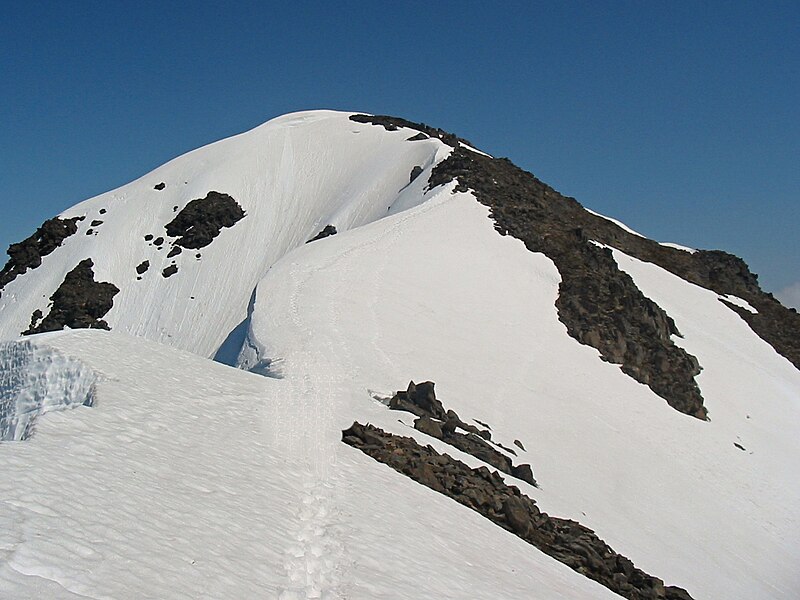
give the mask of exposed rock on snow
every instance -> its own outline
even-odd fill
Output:
[[[402,118],[385,115],[375,115],[357,114],[350,116],[350,120],[362,123],[369,123],[375,125],[382,126],[388,131],[395,131],[401,128],[407,128],[416,130],[430,137],[437,138],[446,144],[456,148],[461,142],[471,146],[473,145],[466,140],[455,135],[438,128],[434,128],[422,123],[416,123]],[[417,134],[408,140],[411,141],[427,139]]]
[[[7,251],[10,259],[0,272],[0,296],[3,288],[17,277],[30,269],[34,269],[41,265],[42,257],[51,253],[62,244],[66,238],[76,233],[78,229],[77,223],[85,218],[81,216],[64,219],[56,217],[44,222],[35,233],[19,243],[11,244]]]
[[[479,201],[489,206],[498,231],[522,240],[530,251],[543,253],[555,262],[562,279],[557,302],[559,317],[572,337],[599,350],[603,359],[620,365],[625,373],[648,386],[677,410],[701,419],[707,416],[700,390],[694,378],[700,371],[697,360],[672,342],[671,335],[680,335],[672,319],[655,303],[643,295],[628,275],[619,269],[610,251],[593,243],[593,234],[582,227],[583,222],[595,220],[628,234],[609,221],[588,213],[573,199],[565,197],[506,159],[496,159],[458,148],[451,155],[434,168],[429,184],[433,187],[458,179],[458,191],[472,190]]]
[[[499,474],[484,467],[473,469],[446,454],[439,454],[430,446],[423,447],[412,438],[395,435],[371,425],[362,425],[356,422],[342,433],[342,441],[414,480],[472,509],[580,573],[600,583],[621,596],[633,600],[657,599],[680,600],[691,600],[691,596],[682,588],[664,585],[663,581],[636,568],[630,560],[614,551],[591,530],[574,521],[553,517],[539,510],[534,500],[521,493],[517,487],[508,485]]]
[[[308,243],[336,234],[337,230],[335,226],[331,225],[326,225],[317,235],[305,242]]]
[[[166,227],[167,234],[172,237],[178,237],[174,244],[185,248],[198,249],[209,245],[220,233],[223,228],[231,227],[244,217],[245,213],[236,201],[229,195],[211,190],[204,198],[192,200],[184,207]]]
[[[92,259],[85,259],[67,274],[63,282],[50,298],[52,305],[49,313],[40,324],[25,331],[24,335],[60,330],[66,327],[71,329],[88,328],[111,329],[103,318],[113,306],[113,298],[120,291],[113,283],[94,281],[93,263]]]
[[[486,440],[491,440],[491,433],[487,430],[481,430],[462,421],[454,410],[445,410],[442,404],[435,396],[433,381],[416,384],[412,380],[406,391],[398,391],[389,401],[389,409],[411,412],[419,417],[414,422],[415,429],[442,441],[494,467],[503,472],[535,486],[537,485],[530,465],[522,464],[515,466],[510,458],[495,449]],[[468,432],[462,434],[458,429]]]

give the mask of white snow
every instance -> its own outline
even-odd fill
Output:
[[[353,422],[346,405],[358,405],[355,416],[368,419],[386,411],[361,396],[350,399],[319,370],[307,382],[266,379],[147,341],[95,330],[35,337],[35,343],[81,359],[102,376],[97,385],[98,405],[90,410],[51,413],[40,419],[39,432],[23,444],[0,444],[4,476],[0,482],[0,597],[50,599],[87,598],[327,598],[497,598],[498,590],[512,597],[551,599],[615,598],[608,590],[580,576],[470,510],[419,485],[340,442],[340,430]]]
[[[516,438],[528,449],[517,460],[531,463],[541,490],[506,476],[551,515],[578,520],[647,572],[702,599],[796,598],[800,560],[800,372],[753,333],[715,294],[615,250],[615,260],[674,319],[684,338],[675,338],[704,368],[698,379],[711,419],[708,423],[678,413],[652,391],[568,336],[555,308],[560,278],[552,260],[495,231],[486,207],[451,184],[426,192],[429,170],[451,151],[438,140],[407,142],[408,132],[352,122],[343,113],[320,111],[285,115],[249,132],[182,156],[136,181],[64,212],[105,219],[96,236],[85,236],[86,223],[38,268],[9,285],[0,299],[0,339],[14,339],[79,259],[92,256],[99,279],[122,287],[107,318],[115,332],[74,331],[36,336],[0,347],[2,403],[58,382],[66,405],[78,404],[84,389],[92,389],[93,408],[42,414],[30,440],[0,444],[0,597],[19,598],[476,598],[614,598],[618,597],[462,506],[406,478],[341,442],[341,431],[357,419],[421,441],[477,467],[480,462],[412,429],[412,418],[375,400],[414,381],[434,380],[439,399],[467,422],[477,419],[491,426],[493,440],[511,448]],[[200,252],[179,255],[179,274],[164,280],[159,271],[169,263],[142,236],[160,233],[179,207],[213,189],[233,195],[248,215]],[[225,355],[239,357],[240,370],[209,361],[226,338]],[[305,245],[327,223],[341,233]],[[153,266],[138,282],[133,267],[147,257]],[[426,171],[409,185],[410,170],[418,164]]]
[[[453,150],[437,139],[407,142],[409,129],[387,132],[381,127],[349,121],[349,112],[310,111],[278,117],[250,131],[195,150],[173,160],[133,182],[83,202],[63,212],[61,217],[86,216],[77,234],[66,239],[62,247],[43,259],[43,264],[7,285],[0,300],[0,339],[14,339],[27,327],[36,308],[47,314],[48,299],[75,264],[90,256],[94,261],[95,280],[113,282],[121,290],[105,320],[114,329],[212,357],[231,331],[245,319],[252,290],[271,266],[289,250],[303,244],[330,223],[340,232],[402,211],[418,203],[432,167]],[[167,259],[168,245],[160,251],[143,240],[145,235],[166,237],[164,226],[192,199],[205,197],[210,190],[230,194],[243,208],[248,216],[223,231],[209,246]],[[148,259],[151,266],[139,282],[136,278],[135,266]],[[180,271],[166,280],[160,272],[174,261]],[[104,221],[91,236],[84,235],[94,219]],[[409,185],[412,167],[421,166],[424,172]],[[161,181],[167,185],[161,192],[153,188]]]
[[[35,346],[29,342],[11,343],[0,343],[0,441],[20,441],[32,434],[38,417],[46,412],[84,406],[91,406],[94,402],[95,374],[79,361],[65,357],[55,350]]]
[[[627,232],[640,237],[646,237],[632,229],[620,221],[616,219],[606,216],[585,207],[584,208],[586,211],[594,215],[602,218],[613,223],[621,228]]]
[[[692,254],[697,252],[697,250],[689,247],[674,243],[668,242],[660,242],[660,245],[667,247],[684,251]]]
[[[671,304],[666,307],[688,340],[701,335],[719,343],[711,352],[696,353],[704,369],[700,382],[712,420],[707,423],[678,413],[647,388],[622,374],[617,366],[599,360],[598,352],[569,338],[554,309],[559,277],[554,265],[544,256],[528,252],[520,241],[495,234],[486,209],[468,195],[442,192],[415,209],[293,252],[271,270],[257,289],[250,338],[265,356],[281,358],[286,380],[307,383],[322,374],[327,387],[334,373],[339,397],[378,407],[365,390],[403,388],[408,379],[436,381],[439,399],[466,419],[477,418],[492,425],[494,437],[508,447],[517,438],[525,444],[541,490],[521,485],[547,512],[583,522],[646,571],[687,589],[697,598],[792,598],[796,588],[795,569],[800,557],[794,534],[800,511],[800,487],[797,482],[800,374],[758,337],[711,292],[705,292],[712,302],[696,303],[697,289],[674,278],[675,302],[695,309],[686,320]],[[402,435],[419,435],[397,421],[402,418],[389,411],[369,421]],[[648,265],[660,276],[669,276],[664,270]]]
[[[757,314],[757,310],[745,300],[733,295],[727,294],[725,295],[719,295],[719,299],[724,300],[738,306],[743,308],[754,314]]]

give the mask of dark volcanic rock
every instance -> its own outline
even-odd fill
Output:
[[[60,330],[66,327],[73,329],[84,328],[111,329],[103,318],[113,306],[113,298],[120,290],[111,283],[94,281],[93,263],[92,259],[85,259],[66,275],[63,282],[50,298],[52,305],[49,313],[39,325],[22,333],[26,335]]]
[[[472,146],[470,142],[438,128],[434,128],[422,123],[416,123],[401,118],[384,115],[376,115],[356,114],[349,117],[352,121],[382,126],[388,131],[395,131],[401,128],[408,128],[413,129],[425,134],[430,137],[434,137],[439,139],[446,144],[455,148],[459,146],[459,142]],[[417,134],[409,140],[415,140],[424,139]]]
[[[421,432],[443,441],[449,445],[473,456],[505,473],[537,486],[530,465],[513,466],[511,459],[494,448],[487,440],[491,439],[491,432],[484,430],[480,430],[474,426],[463,422],[453,410],[445,410],[442,404],[435,396],[433,381],[416,384],[411,380],[406,391],[398,391],[389,401],[389,409],[409,412],[418,416],[414,423],[414,428]],[[468,432],[462,433],[458,429]]]
[[[164,182],[160,182],[154,186],[154,189],[160,191],[164,189],[165,189],[166,185]]]
[[[36,328],[38,324],[42,319],[43,315],[42,311],[39,309],[35,309],[32,314],[29,326],[29,330],[32,330]]]
[[[57,217],[46,221],[37,229],[35,233],[21,242],[10,245],[6,253],[11,257],[0,272],[0,294],[6,285],[30,269],[34,269],[41,265],[43,257],[51,253],[62,244],[66,238],[76,233],[78,229],[77,223],[85,217],[74,217],[67,219],[61,219]]]
[[[331,236],[337,234],[337,230],[335,226],[331,225],[326,225],[317,235],[305,242],[308,243]]]
[[[429,136],[424,133],[420,132],[415,135],[411,137],[408,138],[407,141],[419,141],[429,139]]]
[[[158,246],[162,246],[164,242],[164,238],[162,237],[158,237],[153,240],[153,245]]]
[[[182,252],[182,248],[181,247],[176,245],[171,248],[167,255],[167,259],[175,256],[181,253]]]
[[[146,234],[144,237],[145,241],[149,241],[153,240],[154,236],[151,234]]]
[[[622,237],[610,238],[594,232],[603,222],[625,231],[606,220],[591,214],[573,199],[564,197],[506,159],[495,159],[457,147],[447,159],[435,167],[429,182],[432,187],[458,179],[457,191],[473,190],[477,200],[490,207],[497,231],[521,239],[529,250],[543,253],[555,262],[562,279],[556,304],[560,318],[572,337],[599,350],[603,359],[621,365],[623,372],[649,387],[677,410],[702,419],[707,415],[700,390],[694,378],[701,370],[695,358],[673,343],[671,335],[680,335],[672,319],[657,305],[643,294],[628,275],[619,269],[610,251],[593,244],[594,240],[611,245]]]
[[[150,264],[148,260],[145,260],[136,267],[136,273],[140,275],[141,275],[146,272],[149,268]]]
[[[209,245],[219,234],[223,228],[231,227],[244,217],[245,213],[235,200],[229,195],[214,191],[210,191],[205,198],[192,200],[184,207],[166,227],[166,231],[169,236],[179,238],[173,243],[184,248],[198,249]]]
[[[413,167],[410,174],[410,178],[409,182],[411,183],[412,182],[419,177],[419,176],[423,171],[422,167],[418,165]]]
[[[104,221],[100,220],[94,220],[90,222],[90,226],[92,227],[96,227],[102,225]]]
[[[691,596],[682,588],[665,586],[663,581],[636,568],[630,560],[618,554],[591,530],[577,522],[551,516],[539,510],[534,500],[521,493],[517,487],[507,485],[499,475],[484,467],[473,469],[448,455],[441,455],[430,446],[422,446],[411,438],[394,435],[373,426],[356,423],[342,433],[342,441],[416,481],[470,508],[576,571],[592,579],[625,598],[632,600],[691,600]]]
[[[177,266],[173,264],[174,265],[169,265],[169,266],[162,270],[162,275],[165,279],[177,273],[178,272],[178,268]]]

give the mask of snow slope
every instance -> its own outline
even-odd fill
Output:
[[[407,141],[417,132],[349,121],[349,113],[317,111],[283,116],[253,130],[182,156],[140,179],[64,211],[64,217],[86,215],[80,230],[37,267],[8,285],[0,299],[0,339],[13,341],[76,263],[91,256],[97,279],[121,287],[106,318],[114,331],[58,332],[0,345],[2,406],[22,406],[17,399],[37,389],[35,407],[66,406],[89,384],[93,406],[36,415],[36,433],[24,442],[0,442],[0,598],[66,598],[605,598],[618,597],[459,504],[406,478],[341,441],[341,432],[356,420],[412,437],[475,467],[481,462],[413,429],[411,415],[390,410],[379,400],[413,380],[435,380],[438,398],[466,421],[480,419],[504,447],[522,441],[518,461],[532,464],[540,489],[506,476],[551,515],[578,520],[645,571],[702,599],[796,598],[800,557],[800,372],[762,340],[713,293],[615,250],[617,264],[673,318],[684,337],[675,339],[704,367],[698,380],[711,421],[689,418],[569,336],[554,307],[560,279],[552,260],[495,231],[487,209],[468,192],[453,193],[455,182],[427,191],[429,171],[451,151],[438,139]],[[247,214],[204,249],[175,256],[179,273],[164,279],[167,252],[143,241],[146,234],[160,235],[177,210],[212,190],[232,195]],[[329,223],[339,234],[304,244]],[[152,266],[139,282],[133,268],[146,258]],[[207,360],[216,354],[237,362],[239,370]],[[92,219],[105,221],[86,236]],[[410,183],[415,165],[424,171]]]
[[[4,475],[0,484],[0,597],[20,599],[127,598],[476,598],[495,599],[500,589],[510,597],[552,599],[611,598],[616,596],[452,501],[422,487],[337,441],[337,430],[349,425],[353,417],[370,418],[385,409],[338,391],[328,395],[321,373],[314,373],[303,396],[293,394],[299,383],[259,377],[154,343],[114,333],[83,331],[36,336],[36,344],[79,359],[99,376],[95,407],[43,415],[36,435],[23,443],[0,443]]]
[[[77,234],[70,237],[37,268],[21,276],[7,286],[0,300],[0,339],[13,339],[28,327],[34,309],[46,312],[47,301],[69,271],[84,258],[93,258],[96,281],[112,282],[121,290],[106,318],[112,329],[159,341],[206,356],[213,356],[228,335],[245,317],[252,290],[271,265],[289,250],[303,244],[330,223],[340,231],[359,226],[418,204],[431,167],[451,150],[437,139],[405,141],[417,132],[409,129],[387,132],[383,128],[348,120],[351,113],[312,111],[282,116],[250,131],[189,152],[129,184],[83,202],[63,212],[61,217],[86,216]],[[167,237],[164,228],[189,201],[204,197],[211,190],[231,195],[246,212],[246,217],[220,234],[208,247],[167,258],[168,244],[159,250],[143,236]],[[135,267],[147,259],[151,267],[138,282]],[[160,272],[175,261],[179,273],[165,279]],[[410,174],[415,165],[425,169],[415,182],[409,184]],[[167,186],[161,191],[153,188],[163,182]],[[92,228],[93,220],[104,222]]]
[[[368,403],[366,388],[390,392],[410,379],[436,381],[438,398],[461,415],[487,422],[504,446],[519,438],[528,450],[519,460],[532,462],[541,491],[515,481],[549,513],[581,521],[647,572],[687,589],[696,598],[794,598],[798,584],[800,489],[797,466],[800,455],[800,373],[757,336],[711,292],[690,284],[655,266],[636,262],[617,252],[617,261],[675,320],[685,339],[675,340],[696,355],[704,369],[699,381],[712,419],[708,423],[676,412],[645,386],[623,376],[618,366],[600,361],[597,351],[568,337],[554,307],[559,276],[549,258],[528,252],[518,240],[497,235],[484,207],[470,196],[443,190],[418,208],[293,252],[273,268],[258,287],[250,330],[251,346],[279,362],[287,381],[305,382],[336,373],[335,390]],[[391,414],[379,426],[408,436],[409,430]]]

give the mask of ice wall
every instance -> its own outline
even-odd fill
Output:
[[[0,441],[18,441],[27,439],[33,432],[37,417],[46,412],[94,404],[96,375],[92,370],[79,361],[65,356],[51,348],[35,345],[29,341],[0,343]]]

